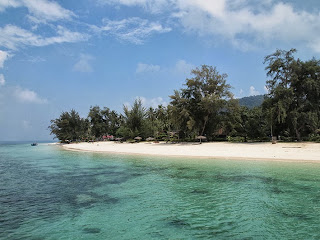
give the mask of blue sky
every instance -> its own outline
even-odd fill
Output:
[[[141,98],[146,106],[166,105],[173,90],[181,88],[186,78],[190,76],[190,70],[203,64],[216,66],[219,72],[228,74],[228,83],[232,85],[234,96],[239,97],[266,93],[265,84],[267,80],[263,63],[264,57],[278,49],[288,50],[292,48],[298,49],[297,57],[304,59],[319,58],[320,52],[320,4],[318,0],[299,1],[249,0],[76,0],[60,1],[38,0],[0,0],[0,140],[44,140],[52,138],[47,129],[51,119],[58,117],[62,111],[68,111],[74,107],[84,118],[92,105],[106,106],[121,113],[123,104],[131,104],[137,97]]]

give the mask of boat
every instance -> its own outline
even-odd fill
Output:
[[[32,143],[31,146],[37,146],[39,144],[37,143]]]

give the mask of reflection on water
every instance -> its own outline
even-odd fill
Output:
[[[162,159],[158,157],[127,157],[123,155],[108,155],[65,151],[54,146],[40,145],[35,149],[26,144],[6,145],[2,144],[0,150],[0,239],[227,239],[320,239],[320,164],[222,160]]]

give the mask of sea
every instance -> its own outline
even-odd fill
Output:
[[[136,156],[68,151],[59,146],[42,143],[34,147],[26,142],[1,142],[0,147],[0,239],[12,240],[25,239],[109,239],[237,239],[320,239],[320,163],[242,160],[181,158],[173,157]]]

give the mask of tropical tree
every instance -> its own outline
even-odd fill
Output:
[[[319,112],[320,82],[320,62],[314,59],[304,62],[299,59],[295,59],[293,55],[296,51],[294,48],[288,51],[278,50],[265,58],[267,74],[271,79],[267,81],[267,87],[269,91],[268,98],[264,103],[264,108],[270,115],[270,123],[272,123],[273,131],[276,135],[281,134],[299,140],[315,132],[319,128],[320,110]]]
[[[111,135],[116,135],[117,130],[120,128],[122,120],[121,115],[120,116],[117,112],[106,107],[104,107],[104,108],[101,112],[102,115],[106,126],[106,133],[110,134]]]
[[[145,137],[147,136],[149,132],[147,131],[145,119],[146,119],[146,111],[142,104],[141,100],[140,99],[136,99],[131,109],[127,106],[124,106],[123,109],[124,114],[123,117],[123,123],[119,129],[118,128],[117,134],[123,137],[128,138],[133,138],[137,136]]]
[[[55,139],[56,138],[63,142],[70,141],[75,141],[83,139],[88,137],[89,124],[88,120],[80,117],[78,112],[72,109],[70,112],[62,112],[59,118],[52,120],[51,119],[51,124],[48,128],[52,131],[51,132],[50,134],[55,135]]]
[[[99,106],[91,106],[88,115],[88,119],[90,123],[91,130],[91,134],[97,139],[99,139],[104,135],[107,133],[107,126],[106,121],[103,115],[102,111]]]
[[[230,91],[231,86],[226,83],[227,74],[220,74],[215,67],[204,65],[202,65],[201,68],[197,68],[191,71],[193,78],[186,79],[185,88],[183,88],[179,91],[175,89],[174,95],[170,96],[171,100],[170,105],[168,108],[171,114],[175,126],[178,127],[184,136],[204,135],[211,136],[221,125],[222,117],[228,106],[227,105],[228,100],[232,99],[233,95]]]
[[[168,108],[162,105],[160,105],[155,109],[156,123],[156,130],[155,137],[160,137],[164,135],[169,131],[171,131],[172,127],[172,123],[171,123],[169,115]]]

